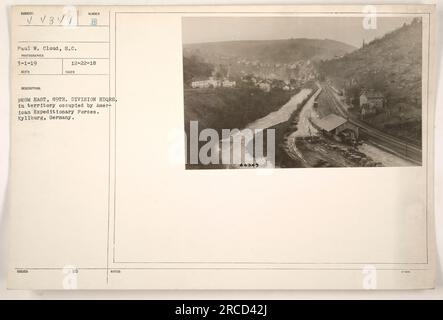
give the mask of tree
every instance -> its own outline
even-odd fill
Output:
[[[195,55],[191,55],[193,56],[187,57],[183,56],[183,77],[185,84],[189,85],[192,80],[196,78],[203,77],[208,77],[211,75],[214,68],[211,64],[205,62],[199,57]]]

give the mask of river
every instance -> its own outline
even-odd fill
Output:
[[[311,93],[311,89],[304,88],[299,92],[293,96],[292,96],[290,100],[278,110],[270,113],[266,116],[255,121],[247,125],[246,128],[254,130],[255,129],[264,129],[275,126],[280,123],[288,121],[292,113],[296,110],[298,105]]]
[[[246,134],[248,130],[263,130],[274,126],[280,123],[288,121],[295,110],[300,106],[304,99],[308,97],[312,90],[311,89],[303,88],[296,94],[291,97],[289,101],[276,111],[272,112],[265,116],[248,124],[245,128],[235,134],[231,135],[230,139],[232,139],[231,142],[237,138],[242,137],[245,142],[245,146],[249,144],[252,140],[253,136]],[[265,159],[254,159],[258,163],[262,163],[266,162]],[[231,143],[231,156],[232,158],[234,144]],[[236,165],[229,165],[230,169],[238,166]],[[218,151],[221,152],[221,148],[219,146]],[[227,139],[221,141],[223,142],[227,142]],[[245,154],[243,151],[239,154]]]

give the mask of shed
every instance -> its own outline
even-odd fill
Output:
[[[344,118],[332,113],[318,120],[316,124],[320,127],[320,129],[332,134],[338,135],[342,132],[351,132],[352,136],[357,139],[359,134],[358,127],[354,125]]]

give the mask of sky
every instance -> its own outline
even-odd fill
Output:
[[[412,19],[411,17],[376,17],[376,29],[365,29],[363,26],[363,17],[184,17],[182,22],[183,44],[196,43],[241,40],[267,40],[297,38],[328,39],[340,41],[357,47],[361,46],[363,41],[368,42],[389,32],[396,29],[405,23],[409,23]]]

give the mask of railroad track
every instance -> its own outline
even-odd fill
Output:
[[[328,85],[324,85],[324,91],[333,103],[338,114],[348,119],[348,121],[359,128],[361,135],[365,136],[366,139],[378,147],[394,154],[402,158],[412,162],[420,166],[422,162],[422,152],[421,147],[418,146],[387,134],[366,124],[359,120],[350,118],[347,110],[332,92],[332,90]]]

